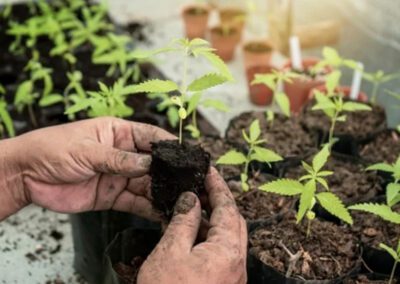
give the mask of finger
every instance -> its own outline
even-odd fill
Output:
[[[91,146],[86,149],[83,154],[87,163],[91,166],[94,171],[109,174],[116,174],[127,177],[139,177],[148,173],[151,162],[151,157],[148,155],[128,152],[121,150],[102,144],[93,143]]]
[[[144,197],[135,195],[128,191],[123,191],[116,199],[112,208],[113,209],[118,211],[131,213],[139,216],[149,220],[158,222],[162,221],[162,217],[161,213],[155,210],[152,205],[150,201]]]
[[[162,129],[155,126],[150,125],[141,123],[133,123],[132,129],[133,133],[134,140],[136,148],[142,151],[151,152],[151,142],[157,142],[161,140],[171,140],[178,139],[174,135]]]
[[[166,251],[170,254],[176,255],[189,254],[195,242],[199,229],[201,218],[201,212],[200,203],[196,195],[190,192],[185,192],[179,198],[175,206],[174,215],[161,240],[158,246],[164,251]]]
[[[101,175],[97,186],[96,193],[97,191],[96,197],[94,202],[94,206],[93,210],[110,210],[114,203],[116,199],[126,187],[128,182],[128,179],[124,177],[118,176],[105,175]]]
[[[152,200],[151,191],[151,177],[148,175],[143,175],[145,176],[130,179],[128,184],[126,188],[127,190],[136,195],[142,196],[148,198],[146,199]]]

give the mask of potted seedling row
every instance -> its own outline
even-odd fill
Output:
[[[208,25],[210,11],[210,7],[203,3],[198,3],[185,6],[182,10],[182,16],[184,24],[186,36],[190,39],[199,38],[205,38]]]

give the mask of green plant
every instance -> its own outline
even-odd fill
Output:
[[[392,165],[384,163],[375,164],[367,168],[367,170],[378,170],[390,173],[393,175],[394,182],[388,184],[386,191],[386,204],[367,203],[359,204],[354,205],[349,207],[349,209],[371,213],[381,218],[386,221],[399,225],[400,223],[400,214],[393,210],[394,206],[400,203],[400,155],[396,162]],[[391,248],[388,246],[382,243],[378,246],[386,251],[392,256],[394,260],[394,264],[389,282],[392,283],[394,276],[395,271],[397,266],[400,261],[400,238],[396,249]]]
[[[340,198],[330,191],[329,186],[325,178],[333,174],[333,172],[322,170],[330,155],[329,145],[325,145],[320,152],[316,154],[312,161],[312,166],[303,161],[302,165],[307,174],[301,177],[297,180],[287,179],[282,179],[265,184],[260,187],[260,190],[271,193],[287,196],[295,196],[300,195],[300,201],[296,218],[298,223],[300,223],[306,215],[308,221],[307,232],[307,236],[309,236],[311,231],[311,223],[315,216],[313,209],[316,203],[318,203],[331,214],[349,224],[353,223],[352,218]],[[317,186],[319,183],[325,191],[321,192],[317,192]]]
[[[263,84],[270,88],[273,92],[273,100],[278,106],[284,115],[288,117],[291,115],[290,110],[290,103],[289,99],[285,93],[281,91],[283,82],[291,83],[292,79],[300,77],[300,75],[296,73],[287,71],[279,71],[273,70],[272,73],[264,74],[256,74],[254,79],[251,83],[252,85],[257,84]],[[267,114],[267,120],[273,122],[274,116],[274,112],[268,109]]]
[[[357,62],[353,60],[344,58],[339,54],[337,50],[331,47],[324,47],[322,52],[323,58],[323,59],[318,62],[312,69],[312,73],[317,73],[321,70],[325,68],[330,68],[339,69],[343,67],[346,67],[352,69],[356,69],[357,67]]]
[[[178,126],[179,120],[179,115],[177,106],[172,102],[169,95],[164,93],[152,93],[147,96],[152,100],[160,100],[160,101],[157,105],[157,111],[162,112],[166,111],[167,118],[169,123],[172,128],[176,128]]]
[[[321,110],[328,116],[331,121],[331,126],[329,132],[329,137],[328,144],[332,147],[335,142],[334,135],[333,137],[335,128],[337,122],[345,122],[347,117],[344,113],[345,112],[368,111],[372,110],[370,106],[361,103],[350,101],[343,101],[343,94],[337,91],[339,84],[341,75],[341,71],[335,71],[327,75],[326,82],[326,94],[325,94],[318,90],[315,90],[313,94],[315,95],[316,103],[311,110]]]
[[[250,126],[248,135],[243,129],[243,139],[247,142],[248,150],[247,155],[244,155],[243,153],[236,150],[232,150],[228,152],[219,158],[216,163],[222,165],[244,165],[243,171],[240,177],[243,191],[249,191],[248,179],[250,162],[255,161],[266,163],[270,166],[270,163],[280,161],[284,159],[276,153],[268,149],[261,147],[266,141],[260,138],[261,132],[259,120],[254,120]]]
[[[9,137],[13,137],[15,136],[15,132],[12,118],[11,117],[8,110],[8,106],[7,102],[2,95],[4,95],[5,91],[4,87],[0,84],[0,138],[3,138],[6,133]]]
[[[382,84],[387,83],[393,80],[400,78],[400,72],[395,73],[391,74],[386,74],[381,70],[378,71],[374,73],[368,73],[364,72],[363,74],[363,78],[373,84],[373,89],[371,97],[371,101],[374,105],[377,101],[377,98],[379,94],[379,90]]]
[[[396,99],[397,101],[398,99],[399,104],[393,107],[397,108],[395,109],[400,109],[400,94],[398,93],[393,92],[389,90],[385,90],[386,93],[390,96]],[[400,132],[400,123],[397,127],[397,131]]]
[[[51,75],[52,69],[44,67],[39,60],[39,56],[38,52],[34,51],[32,57],[23,71],[29,72],[29,78],[21,83],[18,87],[15,96],[14,103],[18,111],[22,112],[27,106],[30,119],[33,126],[37,128],[38,124],[33,110],[33,106],[39,99],[39,105],[43,107],[47,105],[47,101],[60,95],[53,93],[53,83]],[[35,84],[41,81],[43,88],[38,89]]]
[[[192,40],[184,39],[175,40],[171,45],[166,48],[156,51],[156,53],[176,51],[181,53],[183,58],[183,64],[182,79],[179,84],[173,81],[156,79],[147,81],[132,87],[130,91],[132,94],[137,93],[147,93],[152,94],[156,93],[173,94],[170,101],[177,106],[179,118],[179,142],[182,143],[183,121],[188,117],[188,106],[191,96],[205,91],[213,87],[233,80],[233,78],[228,68],[222,60],[215,54],[213,49],[209,47],[209,43],[202,39],[197,38]],[[188,73],[189,59],[192,55],[196,58],[201,57],[208,61],[216,70],[205,74],[201,77],[193,80],[192,82],[188,83]]]

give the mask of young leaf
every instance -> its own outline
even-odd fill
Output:
[[[336,109],[336,108],[335,104],[331,101],[331,99],[319,91],[314,91],[314,95],[316,99],[317,103],[312,109],[313,110],[319,110],[332,109]]]
[[[387,201],[388,206],[391,207],[400,202],[400,184],[392,183],[390,183],[387,187],[386,195]]]
[[[341,74],[341,72],[339,71],[335,71],[326,76],[326,86],[328,95],[334,94],[335,90],[338,86],[340,82]]]
[[[326,163],[329,156],[330,156],[330,153],[329,146],[327,145],[322,148],[322,149],[313,159],[312,163],[313,169],[315,172],[319,172]]]
[[[174,82],[169,80],[165,80],[156,79],[152,80],[146,81],[137,85],[129,86],[125,88],[124,93],[126,94],[147,93],[167,93],[178,90],[179,89],[178,85]]]
[[[210,107],[222,112],[227,112],[229,111],[229,107],[226,104],[219,100],[211,99],[206,99],[200,104],[203,105],[205,107],[211,108]]]
[[[343,106],[343,110],[346,111],[350,112],[361,111],[371,111],[372,109],[371,107],[365,104],[354,102],[345,102]]]
[[[392,173],[394,172],[394,167],[388,164],[383,163],[380,163],[369,166],[366,170],[369,171],[370,171],[374,170],[387,172]]]
[[[0,100],[0,126],[2,121],[6,129],[8,134],[10,137],[14,137],[15,135],[15,130],[12,118],[7,110],[7,105],[5,101],[4,100]]]
[[[59,103],[63,102],[64,101],[64,97],[62,95],[56,94],[51,94],[53,95],[49,95],[42,98],[41,99],[39,102],[39,106],[44,107],[45,107]]]
[[[293,196],[301,194],[304,189],[304,186],[299,182],[295,180],[286,179],[283,179],[274,181],[271,182],[263,185],[259,187],[260,190],[271,193],[274,193],[286,196]]]
[[[210,73],[203,76],[193,81],[188,87],[188,91],[195,92],[200,92],[224,83],[228,80],[227,79],[226,77],[219,74],[214,73]]]
[[[209,62],[212,65],[218,70],[220,74],[224,76],[228,81],[232,81],[234,80],[232,75],[229,69],[225,63],[219,56],[212,52],[201,52],[201,55],[205,57]]]
[[[353,220],[349,212],[343,204],[342,202],[337,196],[330,192],[323,192],[317,194],[316,197],[319,202],[323,208],[325,208],[328,212],[342,220],[351,225],[353,224]]]
[[[277,92],[275,95],[275,99],[279,107],[284,114],[288,117],[290,117],[290,103],[289,99],[285,93],[281,92]]]
[[[302,220],[307,211],[311,209],[316,189],[316,185],[314,181],[310,180],[304,185],[304,189],[301,194],[298,212],[296,218],[298,223]]]
[[[273,162],[282,161],[283,159],[283,158],[274,152],[270,150],[264,148],[258,147],[254,147],[254,149],[255,153],[252,155],[252,159],[255,160],[262,162],[269,163]]]
[[[66,115],[70,115],[81,111],[87,109],[92,104],[93,100],[91,99],[85,99],[77,102],[73,105],[70,107],[66,109],[65,113]]]
[[[200,100],[202,96],[202,93],[194,93],[196,94],[192,95],[188,102],[187,112],[189,116],[193,111],[195,111],[196,110],[199,104]]]
[[[187,130],[191,133],[192,138],[196,138],[195,139],[199,138],[201,134],[198,128],[197,128],[193,125],[188,125],[184,128]]]
[[[350,208],[348,209],[361,211],[374,214],[378,216],[387,221],[391,222],[395,224],[400,224],[400,214],[393,211],[391,209],[389,206],[381,204],[367,203],[363,203],[365,204],[358,204],[348,207]]]
[[[246,163],[247,160],[244,154],[240,152],[233,150],[228,152],[222,156],[217,160],[216,164],[233,165],[240,165]]]
[[[172,106],[168,108],[167,113],[168,120],[170,124],[173,128],[176,128],[179,122],[179,118],[178,109],[176,107],[172,107]]]
[[[386,245],[382,243],[381,244],[380,242],[379,247],[384,250],[391,255],[396,262],[400,262],[400,257],[395,250]]]
[[[260,137],[261,133],[260,124],[258,119],[257,119],[253,121],[250,126],[250,137],[249,137],[251,142],[255,142]]]

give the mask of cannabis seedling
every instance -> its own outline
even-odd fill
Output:
[[[307,174],[301,177],[297,180],[287,179],[282,179],[265,184],[260,187],[260,190],[285,196],[295,196],[300,195],[300,200],[296,218],[298,224],[302,221],[305,215],[308,221],[307,232],[307,237],[310,235],[312,222],[315,218],[315,213],[312,208],[318,203],[331,214],[337,217],[347,223],[352,224],[353,222],[352,218],[345,206],[338,196],[331,192],[328,184],[325,178],[333,174],[333,172],[323,170],[324,167],[330,155],[329,145],[325,145],[320,152],[316,154],[312,161],[312,166],[303,161],[302,165]],[[325,191],[321,192],[317,192],[317,186],[319,183]]]
[[[361,103],[349,101],[347,102],[343,100],[343,94],[336,92],[339,85],[341,75],[341,71],[335,71],[327,76],[326,81],[326,94],[325,94],[318,90],[315,90],[313,94],[314,94],[316,100],[316,104],[312,108],[313,111],[322,110],[329,118],[331,122],[331,126],[329,132],[329,137],[328,144],[332,147],[335,142],[334,133],[335,127],[337,122],[345,122],[347,117],[344,113],[345,112],[367,111],[371,111],[371,107],[367,105]]]
[[[330,68],[339,69],[343,67],[346,67],[354,70],[354,69],[358,68],[357,66],[357,62],[353,60],[344,58],[340,55],[336,49],[329,47],[324,47],[322,52],[323,58],[323,59],[318,62],[312,69],[312,73],[317,73],[321,70],[325,68]]]
[[[396,162],[392,165],[384,163],[375,164],[367,168],[367,170],[378,170],[390,173],[393,175],[394,182],[388,184],[386,191],[386,204],[367,203],[359,204],[354,205],[349,207],[349,209],[371,213],[381,218],[386,221],[399,225],[400,223],[400,214],[393,210],[394,206],[400,203],[400,155]],[[380,248],[386,251],[392,256],[394,260],[394,264],[390,278],[389,284],[393,281],[395,271],[397,266],[400,261],[400,238],[396,250],[382,243],[378,245]]]
[[[400,78],[400,72],[395,73],[391,74],[386,74],[381,70],[378,71],[374,73],[364,73],[363,76],[366,80],[373,84],[373,89],[371,97],[371,101],[374,105],[377,101],[377,98],[379,94],[379,90],[382,84],[384,84],[396,79]]]
[[[8,111],[8,106],[7,102],[4,98],[3,95],[5,94],[5,90],[3,86],[0,84],[0,138],[4,138],[6,133],[9,137],[13,137],[15,136],[15,132],[14,128],[13,121]]]
[[[179,142],[182,143],[183,121],[188,117],[190,100],[195,100],[194,95],[201,93],[211,88],[229,81],[234,80],[228,68],[222,60],[215,54],[213,49],[209,47],[209,43],[202,39],[197,38],[192,40],[184,39],[175,40],[171,46],[157,51],[156,53],[176,51],[181,53],[183,58],[183,65],[182,78],[180,84],[170,80],[162,80],[158,79],[146,81],[131,88],[131,93],[146,93],[150,94],[159,93],[169,94],[173,93],[173,97],[171,97],[171,102],[177,106],[179,118]],[[213,66],[216,71],[204,74],[202,77],[195,79],[188,84],[188,75],[189,59],[191,56],[204,58]],[[209,102],[209,106],[218,107],[217,105]],[[196,100],[200,101],[199,97],[196,97]],[[196,128],[198,126],[191,124]],[[197,105],[192,102],[192,105]]]
[[[279,71],[273,70],[272,73],[264,74],[256,74],[254,79],[251,83],[252,85],[257,84],[264,84],[273,91],[273,100],[278,106],[284,115],[290,118],[290,103],[289,99],[286,94],[282,90],[282,84],[285,82],[292,83],[292,79],[300,77],[300,75],[296,73],[287,71]],[[273,122],[274,118],[274,112],[269,110],[267,113],[267,120]]]
[[[252,161],[256,161],[266,163],[270,166],[270,163],[280,161],[284,159],[276,153],[268,149],[262,147],[261,145],[267,141],[260,139],[261,133],[259,120],[254,120],[250,126],[248,135],[244,129],[242,133],[244,139],[247,143],[248,151],[246,156],[243,153],[236,150],[232,150],[228,152],[222,156],[217,160],[216,164],[221,165],[244,165],[243,170],[240,177],[243,191],[248,191],[249,189],[248,181],[249,173],[249,166]]]

